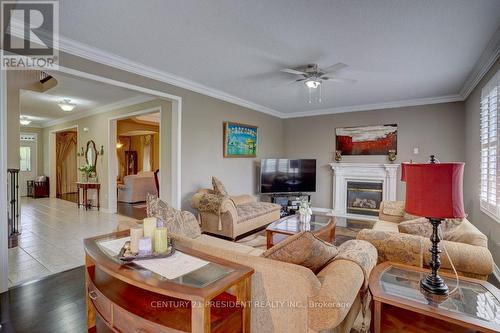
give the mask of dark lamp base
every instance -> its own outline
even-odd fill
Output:
[[[439,295],[448,295],[449,291],[448,287],[445,283],[443,279],[438,275],[434,276],[430,274],[420,281],[420,285],[423,290],[429,293]]]

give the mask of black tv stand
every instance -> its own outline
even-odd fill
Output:
[[[299,207],[300,202],[306,199],[309,204],[311,201],[311,195],[306,193],[274,193],[270,194],[262,194],[269,198],[270,202],[275,203],[281,205],[281,209],[280,213],[281,217],[287,216],[295,214]]]

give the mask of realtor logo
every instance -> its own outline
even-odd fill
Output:
[[[58,70],[59,24],[59,10],[57,1],[2,1],[1,10],[2,45],[1,54],[1,69],[16,70],[43,69]]]

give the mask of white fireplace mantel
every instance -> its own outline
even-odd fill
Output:
[[[334,173],[333,182],[333,199],[334,215],[353,217],[359,217],[361,216],[347,213],[347,182],[350,181],[382,182],[382,197],[384,201],[392,201],[396,200],[397,172],[400,164],[354,163],[344,163],[329,163]]]

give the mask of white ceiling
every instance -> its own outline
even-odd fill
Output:
[[[43,93],[27,90],[21,90],[20,99],[20,105],[21,115],[28,117],[33,122],[29,126],[43,125],[55,120],[59,120],[65,117],[80,117],[88,113],[97,109],[113,105],[119,102],[134,101],[141,97],[146,96],[127,89],[93,81],[74,77],[57,72],[51,74],[57,79],[57,85]],[[69,99],[77,106],[70,112],[64,112],[57,104],[64,99]]]
[[[285,114],[332,108],[353,108],[362,105],[426,99],[457,95],[500,24],[500,0],[367,0],[347,1],[319,0],[315,1],[295,0],[220,0],[216,1],[196,0],[169,1],[153,0],[144,1],[128,0],[66,0],[60,2],[60,34],[70,39],[192,81]],[[358,80],[355,84],[330,83],[323,88],[323,102],[308,104],[306,88],[300,84],[286,85],[294,77],[278,71],[285,67],[292,67],[312,62],[324,67],[339,62],[350,65],[341,75]]]

